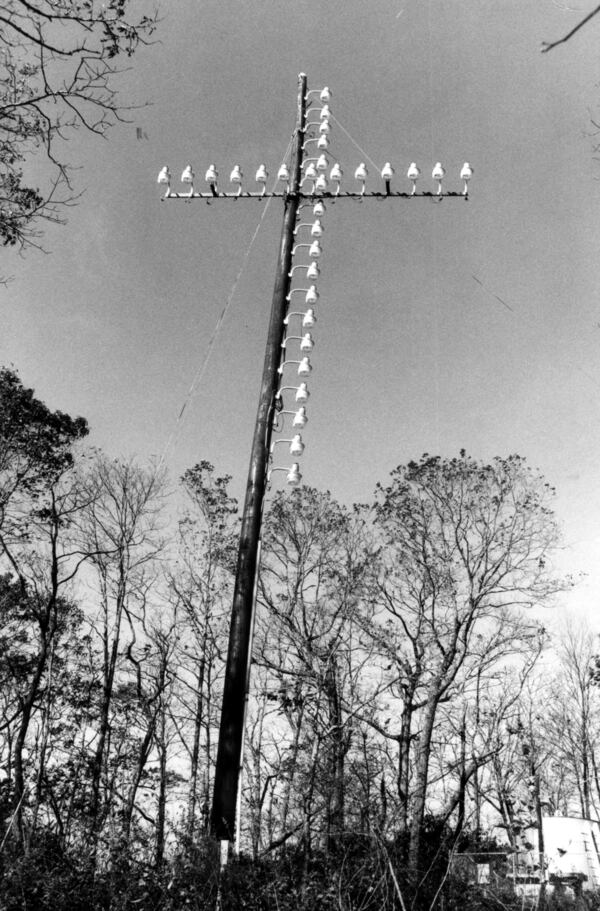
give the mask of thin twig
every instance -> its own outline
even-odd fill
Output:
[[[592,18],[600,12],[600,4],[586,16],[568,33],[562,38],[554,42],[542,42],[541,52],[545,53],[557,46],[567,41]]]
[[[11,829],[14,822],[20,809],[25,796],[25,791],[22,792],[19,802],[12,816],[3,839],[0,845],[0,852],[2,851]]]
[[[397,894],[401,905],[402,911],[407,911],[406,907],[393,866],[389,853],[383,839],[378,832],[374,831],[375,836],[384,854],[389,867],[390,872],[394,885]]]

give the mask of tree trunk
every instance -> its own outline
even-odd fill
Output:
[[[540,884],[538,907],[538,911],[544,911],[546,900],[545,857],[545,848],[543,826],[543,818],[540,794],[540,779],[539,772],[534,769],[534,764],[532,760],[532,770],[534,781],[534,792],[536,820],[538,831],[538,857]]]
[[[195,830],[197,801],[198,797],[197,791],[198,787],[200,746],[201,732],[204,719],[203,715],[204,707],[205,646],[206,642],[204,641],[203,653],[198,670],[196,702],[194,721],[194,728],[192,750],[190,762],[190,778],[188,792],[186,835],[191,845]]]
[[[325,675],[325,684],[327,700],[330,741],[330,759],[327,822],[327,852],[335,852],[340,846],[344,829],[345,805],[345,784],[344,779],[346,746],[338,685],[336,656],[331,656]]]
[[[46,668],[50,645],[56,629],[56,619],[53,615],[55,610],[55,601],[53,597],[45,609],[44,616],[38,620],[40,629],[40,645],[34,672],[29,684],[27,692],[20,700],[21,714],[14,745],[13,762],[14,797],[16,833],[20,843],[24,845],[23,806],[25,795],[25,778],[23,758],[23,754],[35,703],[39,694],[41,681]]]
[[[457,803],[457,819],[454,834],[454,843],[458,840],[464,825],[465,815],[466,789],[468,778],[466,764],[466,710],[464,710],[460,731],[460,758],[459,787],[456,799]]]
[[[401,727],[399,741],[398,770],[397,779],[397,789],[400,802],[399,817],[400,830],[404,832],[408,831],[409,807],[410,757],[412,719],[413,713],[412,694],[404,692],[404,701],[401,718]]]
[[[159,735],[157,744],[159,755],[159,789],[157,809],[156,830],[155,869],[159,873],[162,869],[164,859],[166,824],[167,782],[167,754],[166,731],[166,706],[161,702],[160,713]]]
[[[281,825],[282,833],[286,832],[293,785],[297,765],[300,746],[300,737],[303,727],[304,711],[302,706],[295,721],[294,734],[292,743],[288,777],[286,782],[282,801],[281,814]]]
[[[93,836],[97,833],[101,825],[100,814],[100,787],[102,770],[110,724],[110,713],[117,662],[120,637],[120,632],[125,596],[125,589],[123,569],[121,564],[121,577],[116,601],[115,622],[112,641],[110,645],[108,593],[104,591],[104,621],[103,642],[104,658],[102,699],[100,709],[98,737],[98,741],[91,765],[91,789],[92,797],[90,811],[90,828]]]
[[[53,686],[52,678],[53,674],[53,647],[51,647],[48,662],[48,666],[44,704],[42,715],[40,740],[38,750],[38,757],[35,792],[35,800],[32,813],[31,834],[35,833],[39,813],[42,800],[43,786],[46,773],[46,758],[50,739],[51,709],[51,702]],[[54,804],[54,810],[59,830],[63,833],[63,826],[58,811],[58,807]]]
[[[425,814],[428,780],[429,760],[433,728],[438,705],[437,688],[432,687],[432,692],[425,707],[423,722],[419,740],[415,771],[415,781],[411,805],[412,817],[409,830],[409,842],[407,862],[409,874],[416,882],[420,873],[422,832]]]
[[[582,721],[583,732],[581,748],[582,772],[582,809],[584,818],[588,819],[591,817],[590,800],[590,763],[589,759],[587,723],[584,717]]]

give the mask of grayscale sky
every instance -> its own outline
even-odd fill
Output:
[[[139,54],[121,81],[124,99],[150,103],[102,142],[81,134],[66,149],[84,196],[68,213],[68,227],[50,227],[44,241],[50,255],[5,252],[3,270],[15,279],[1,291],[4,330],[0,338],[0,362],[16,366],[24,382],[52,407],[86,416],[92,427],[91,441],[111,454],[163,459],[173,477],[202,458],[212,461],[219,474],[231,473],[235,494],[244,490],[281,224],[281,202],[229,201],[162,202],[155,177],[166,163],[175,177],[191,162],[201,185],[208,164],[216,163],[224,186],[233,165],[239,163],[250,185],[261,161],[274,179],[294,128],[298,72],[305,71],[311,89],[329,85],[333,94],[332,160],[339,160],[350,188],[357,163],[367,160],[371,189],[380,189],[374,164],[393,163],[399,189],[410,189],[405,170],[413,159],[421,167],[425,189],[435,161],[445,164],[448,189],[460,189],[458,174],[465,159],[474,169],[470,200],[339,201],[326,212],[319,300],[302,471],[306,484],[328,489],[344,503],[367,500],[395,466],[426,452],[454,457],[462,447],[479,460],[517,452],[541,470],[558,491],[557,507],[566,538],[559,566],[587,577],[562,603],[591,616],[600,594],[600,272],[599,242],[600,162],[594,160],[592,116],[600,120],[600,17],[566,43],[543,56],[539,44],[563,36],[592,8],[587,0],[261,0],[164,0],[157,44]],[[291,461],[283,446],[277,465]]]

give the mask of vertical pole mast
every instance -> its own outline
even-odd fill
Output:
[[[276,273],[258,409],[252,447],[240,536],[223,696],[211,818],[211,826],[214,836],[220,841],[233,841],[235,834],[235,820],[245,716],[245,706],[253,622],[255,580],[258,569],[258,553],[272,429],[274,402],[278,386],[281,351],[289,290],[295,227],[298,209],[301,177],[302,151],[304,141],[307,80],[306,74],[299,74],[297,118],[290,171],[290,184],[284,205],[284,217]]]

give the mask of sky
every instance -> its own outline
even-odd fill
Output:
[[[339,160],[350,190],[356,165],[365,160],[370,172],[367,190],[382,189],[376,169],[389,160],[396,170],[395,188],[408,190],[405,173],[412,160],[422,169],[422,189],[434,188],[429,175],[437,160],[446,167],[446,188],[459,191],[461,165],[469,160],[474,172],[469,199],[341,200],[326,208],[320,281],[302,471],[305,484],[328,490],[345,504],[368,501],[393,468],[426,452],[452,458],[463,448],[477,460],[519,453],[557,489],[556,509],[565,536],[556,567],[583,577],[559,607],[587,618],[595,630],[600,588],[600,263],[597,226],[600,197],[600,161],[595,160],[592,118],[600,122],[600,16],[549,54],[540,54],[540,42],[560,39],[589,11],[592,3],[577,0],[346,0],[342,3],[278,0],[163,0],[156,43],[137,54],[120,80],[123,101],[142,105],[104,141],[80,133],[64,148],[83,194],[64,226],[49,226],[43,242],[48,253],[4,251],[3,273],[14,277],[1,291],[0,363],[13,366],[48,406],[88,418],[91,443],[114,457],[161,460],[174,478],[203,458],[232,478],[231,492],[243,496],[256,409],[281,226],[282,201],[164,201],[155,178],[169,164],[177,190],[181,170],[191,162],[200,183],[209,163],[218,167],[224,189],[232,166],[239,163],[249,185],[260,162],[274,179],[294,129],[298,73],[307,73],[309,89],[332,89],[331,162]],[[292,463],[284,446],[277,446],[277,466]],[[283,473],[275,474],[273,489],[285,482]]]

